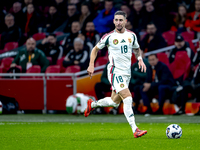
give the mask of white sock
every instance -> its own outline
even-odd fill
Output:
[[[96,102],[92,102],[91,105],[92,108],[99,107],[118,107],[119,105],[120,104],[116,104],[111,98],[112,97],[106,97],[102,99],[101,99]]]
[[[123,102],[124,103],[123,108],[125,116],[130,125],[132,129],[132,130],[134,134],[137,127],[135,123],[135,119],[134,114],[132,108],[132,97],[128,97],[124,99]]]

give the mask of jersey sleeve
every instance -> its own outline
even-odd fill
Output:
[[[133,43],[133,44],[132,48],[137,49],[140,47],[138,43],[138,42],[137,38],[135,34],[133,34],[133,40],[134,38]]]
[[[97,44],[96,46],[100,49],[102,49],[106,46],[108,45],[109,35],[108,37],[106,33],[100,40]]]

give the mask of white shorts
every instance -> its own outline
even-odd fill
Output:
[[[128,88],[131,76],[127,75],[124,75],[112,73],[109,72],[108,75],[108,79],[111,85],[112,90],[113,90],[117,93],[127,88]]]

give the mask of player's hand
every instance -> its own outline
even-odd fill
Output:
[[[141,72],[146,72],[146,65],[144,63],[142,59],[139,59],[138,65],[140,70],[141,67]]]
[[[94,65],[89,65],[88,69],[87,70],[88,74],[90,77],[91,78],[92,78],[94,71]]]

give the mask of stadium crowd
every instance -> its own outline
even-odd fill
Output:
[[[145,64],[148,66],[147,73],[141,73],[136,63],[132,65],[132,78],[130,83],[130,89],[134,94],[134,101],[137,108],[143,99],[143,104],[148,107],[146,113],[162,113],[163,102],[168,98],[172,103],[176,103],[181,109],[176,114],[184,114],[185,104],[189,99],[194,99],[200,103],[200,98],[198,94],[200,90],[200,51],[199,42],[194,44],[192,40],[200,37],[200,0],[106,0],[41,0],[10,0],[8,1],[0,1],[0,54],[18,47],[26,48],[19,52],[11,64],[11,68],[21,66],[21,71],[25,72],[36,64],[41,66],[41,72],[45,72],[48,66],[60,65],[63,73],[70,66],[79,66],[79,71],[87,68],[89,60],[90,52],[104,34],[114,29],[113,22],[114,13],[118,10],[126,11],[127,15],[127,21],[126,28],[134,32],[137,36],[142,50],[144,54],[148,54],[148,57],[143,56]],[[101,83],[98,83],[95,87],[98,99],[102,98],[103,94],[110,91],[104,72]],[[171,45],[176,45],[169,53],[149,54],[156,50]],[[157,97],[159,104],[159,108],[156,112],[152,112],[150,105],[151,99]],[[98,58],[107,57],[108,53],[106,48],[98,53]],[[61,41],[56,38],[65,35]],[[3,70],[7,72],[9,69]]]

